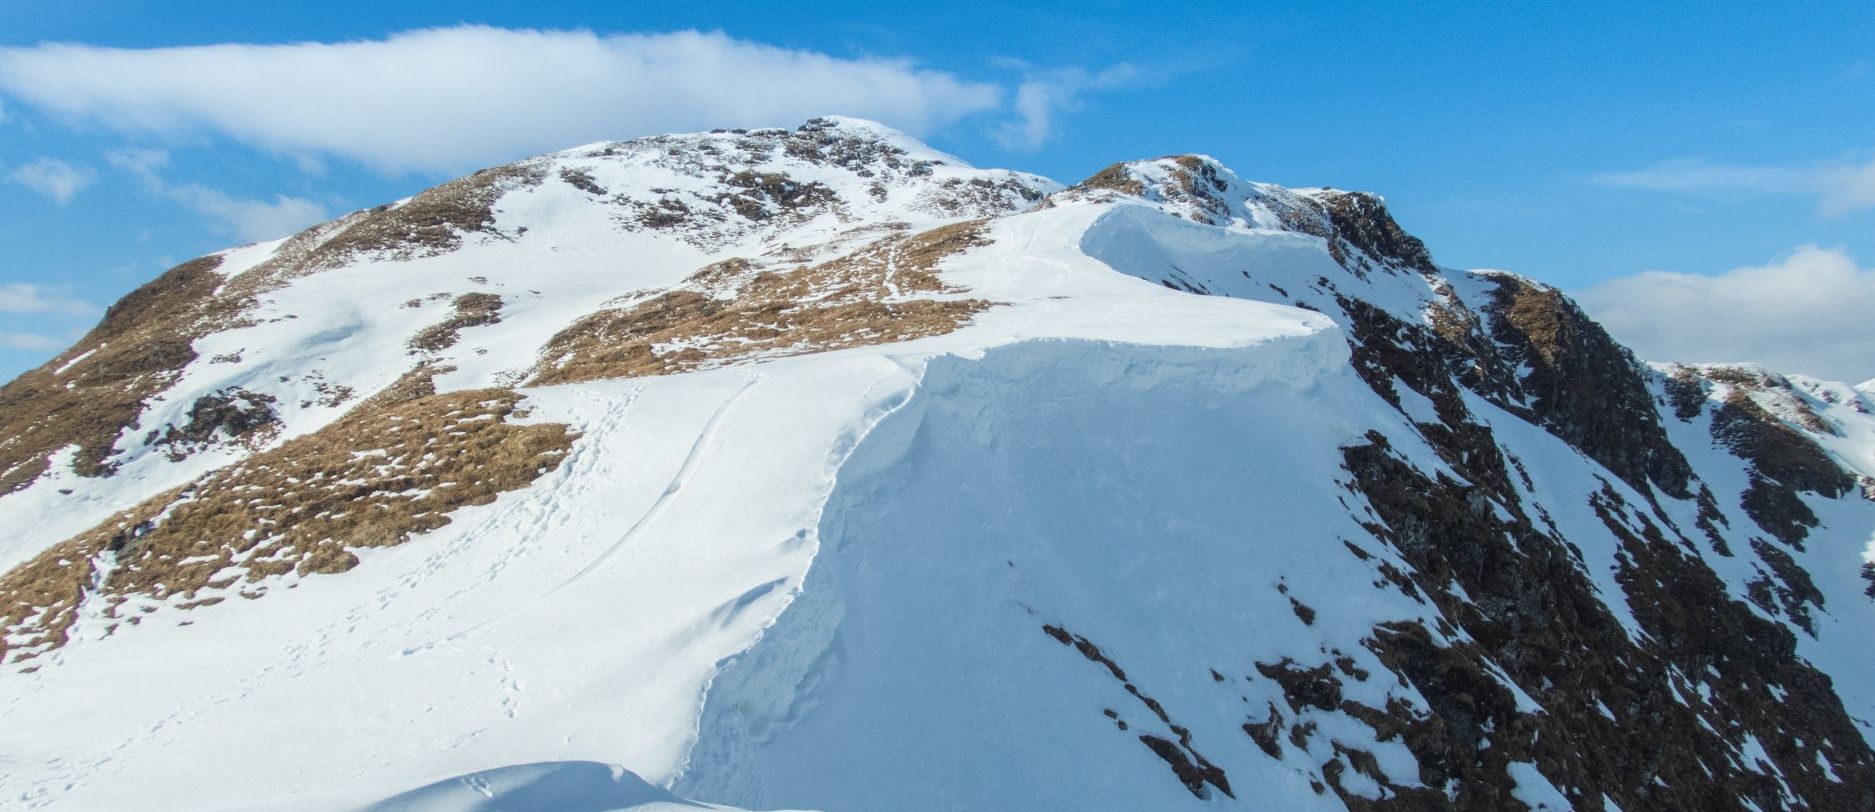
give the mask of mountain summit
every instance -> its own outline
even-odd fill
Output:
[[[1865,809],[1875,807],[1875,665],[1864,645],[1875,620],[1875,390],[1749,368],[1641,363],[1555,289],[1511,274],[1444,269],[1372,193],[1254,184],[1203,155],[1118,163],[1075,185],[971,166],[870,121],[819,117],[793,130],[735,130],[599,143],[494,168],[273,241],[185,262],[121,300],[78,344],[0,391],[0,731],[0,797],[29,808],[681,809],[716,803],[751,809]]]

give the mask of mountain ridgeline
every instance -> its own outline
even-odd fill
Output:
[[[380,808],[659,808],[683,795],[742,808],[953,809],[1857,810],[1875,808],[1875,541],[1875,391],[1742,365],[1651,364],[1636,358],[1557,289],[1509,273],[1447,269],[1369,193],[1254,184],[1203,155],[1118,163],[1075,185],[969,165],[872,122],[820,117],[794,129],[732,130],[594,144],[475,173],[401,201],[182,264],[124,298],[75,346],[0,391],[0,724],[20,734],[0,766],[0,795],[29,807]],[[204,775],[193,765],[239,762],[239,775]]]

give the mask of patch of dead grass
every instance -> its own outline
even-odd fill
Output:
[[[547,174],[543,163],[524,162],[485,169],[421,192],[401,204],[372,208],[321,243],[315,252],[296,263],[311,271],[344,265],[361,254],[374,254],[396,259],[410,259],[445,254],[460,247],[466,234],[500,235],[495,226],[494,205],[508,192],[541,184]]]
[[[424,394],[425,375],[402,388],[405,399],[373,398],[324,430],[293,440],[153,498],[76,537],[58,544],[0,578],[0,662],[18,662],[64,644],[84,601],[100,607],[108,622],[126,621],[154,603],[206,606],[225,595],[197,594],[237,588],[244,597],[260,597],[271,577],[342,572],[358,565],[355,549],[390,546],[447,524],[452,510],[492,502],[500,493],[521,488],[557,466],[576,437],[565,425],[507,423],[522,398],[507,389]]]
[[[50,455],[67,446],[78,446],[72,468],[82,476],[106,476],[114,470],[107,460],[116,453],[115,443],[126,428],[135,428],[145,400],[170,385],[183,368],[197,358],[192,341],[210,330],[219,312],[210,304],[224,279],[217,271],[222,258],[213,255],[182,263],[110,306],[100,323],[70,349],[0,388],[0,494],[22,488],[48,470]]]
[[[892,235],[833,260],[782,270],[766,270],[746,259],[733,259],[707,266],[688,279],[684,286],[631,306],[601,311],[576,322],[549,341],[533,383],[558,384],[596,379],[671,374],[765,357],[793,355],[909,340],[953,331],[991,303],[977,299],[917,297],[961,292],[943,284],[935,269],[942,259],[984,243],[984,221],[968,221],[909,235]]]
[[[146,401],[172,384],[184,368],[197,359],[194,340],[211,333],[254,324],[250,313],[258,296],[278,289],[297,277],[343,265],[366,253],[405,259],[444,253],[460,246],[466,233],[496,234],[493,207],[506,192],[541,182],[545,169],[531,162],[484,170],[418,194],[401,205],[380,207],[307,229],[282,243],[269,259],[231,278],[218,273],[222,256],[202,257],[179,265],[113,304],[99,325],[67,351],[0,388],[0,494],[23,488],[48,470],[51,455],[63,448],[77,446],[72,469],[81,476],[107,476],[116,469],[109,461],[126,429],[136,429]],[[492,309],[469,314],[458,300],[458,318],[492,318]]]
[[[409,340],[408,345],[413,352],[437,352],[452,346],[459,340],[459,333],[462,329],[499,323],[503,300],[499,295],[480,292],[475,292],[454,297],[454,313],[444,321],[421,330]]]

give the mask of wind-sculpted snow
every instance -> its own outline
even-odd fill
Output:
[[[719,810],[737,812],[733,808],[687,800],[645,782],[642,778],[617,765],[573,761],[517,765],[470,773],[406,792],[367,807],[365,812],[684,812],[688,810]]]
[[[818,804],[831,808],[956,809],[1027,808],[1179,809],[1226,801],[1224,786],[1258,806],[1337,809],[1334,795],[1316,794],[1320,763],[1352,749],[1371,757],[1377,776],[1344,773],[1341,785],[1371,795],[1378,779],[1417,786],[1413,754],[1340,709],[1344,699],[1380,713],[1392,702],[1426,707],[1412,687],[1397,683],[1362,641],[1381,622],[1431,622],[1425,607],[1385,585],[1384,566],[1404,564],[1369,540],[1342,500],[1339,448],[1376,423],[1406,438],[1411,431],[1343,365],[1292,352],[1282,341],[1246,349],[1174,350],[1084,342],[1030,342],[991,351],[980,360],[936,359],[915,396],[876,428],[844,466],[821,522],[822,551],[796,602],[755,648],[728,664],[715,681],[681,790],[748,806]],[[1259,668],[1283,663],[1302,670],[1325,665],[1339,693],[1334,701],[1296,707]],[[1151,740],[1170,743],[1177,758],[1212,763],[1225,779],[1188,793]],[[1284,736],[1270,755],[1243,728],[1276,716]]]
[[[788,130],[723,131],[594,144],[497,168],[296,235],[190,263],[119,305],[90,339],[0,392],[0,564],[10,663],[0,669],[1,804],[66,808],[694,808],[951,809],[1863,809],[1875,807],[1875,665],[1862,642],[1875,617],[1875,399],[1859,388],[1738,366],[1643,366],[1556,290],[1506,273],[1443,270],[1373,194],[1255,184],[1201,155],[1116,164],[1077,186],[968,165],[876,124],[828,117]]]

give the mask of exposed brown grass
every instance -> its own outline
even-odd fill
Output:
[[[270,259],[231,279],[222,295],[243,300],[280,288],[293,279],[348,264],[363,255],[402,260],[441,255],[461,247],[465,234],[482,234],[511,238],[495,229],[494,205],[508,192],[541,184],[546,175],[544,166],[532,161],[481,170],[425,191],[398,205],[385,205],[353,213],[332,222],[314,226],[287,240]]]
[[[421,330],[407,342],[413,352],[437,352],[452,346],[459,340],[459,333],[462,329],[499,323],[503,300],[499,295],[480,292],[458,295],[453,302],[454,310],[452,315],[444,321]]]
[[[1127,163],[1115,163],[1103,169],[1072,187],[1069,191],[1078,191],[1108,190],[1131,196],[1142,196],[1145,191],[1145,185],[1131,171]]]
[[[437,375],[455,371],[455,366],[440,366],[426,359],[402,375],[393,383],[366,399],[358,408],[362,410],[381,409],[427,397],[436,394],[434,379]]]
[[[984,243],[982,221],[968,221],[915,234],[889,236],[834,260],[783,270],[763,270],[749,260],[734,259],[708,266],[686,280],[685,286],[631,306],[602,311],[583,318],[554,337],[547,346],[533,383],[556,384],[595,379],[670,374],[757,358],[800,354],[899,341],[951,332],[991,303],[976,299],[910,298],[918,294],[957,293],[940,280],[935,268],[942,259]]]
[[[136,429],[144,401],[171,385],[183,368],[197,359],[194,340],[210,333],[252,324],[249,314],[257,296],[277,289],[294,278],[345,264],[364,252],[404,259],[444,253],[460,246],[464,233],[495,233],[493,206],[508,191],[541,182],[545,172],[539,165],[524,163],[484,170],[423,192],[397,207],[378,207],[308,229],[284,242],[268,260],[230,279],[218,273],[221,256],[199,257],[176,267],[113,304],[99,325],[66,352],[0,388],[0,494],[24,487],[47,470],[50,456],[63,447],[78,446],[73,469],[83,476],[110,475],[116,442],[126,429]],[[238,354],[214,360],[232,363]]]
[[[332,425],[157,496],[72,539],[62,542],[0,578],[0,662],[18,662],[63,644],[83,602],[90,601],[112,620],[127,622],[153,604],[206,606],[232,594],[258,598],[274,576],[344,572],[359,563],[353,550],[394,545],[449,523],[448,513],[465,506],[490,503],[500,493],[521,488],[558,465],[575,437],[563,424],[509,424],[521,396],[505,389],[369,400]],[[405,392],[421,392],[423,382],[413,382]]]
[[[532,161],[484,169],[425,191],[399,205],[374,208],[322,243],[315,252],[301,263],[311,271],[341,265],[361,254],[373,253],[401,259],[438,255],[460,248],[464,234],[496,234],[494,207],[501,197],[513,190],[537,185],[545,179],[545,167]]]
[[[560,179],[569,185],[594,196],[604,197],[608,194],[607,190],[598,184],[596,180],[586,171],[575,169],[562,169],[559,173]]]
[[[169,386],[181,369],[197,358],[192,341],[209,330],[219,314],[213,294],[224,278],[216,272],[222,258],[211,256],[184,262],[128,295],[108,309],[100,323],[70,349],[0,388],[0,493],[20,489],[46,471],[50,454],[76,444],[75,472],[85,476],[108,475],[112,469],[107,462],[122,431],[135,427],[145,399]]]

